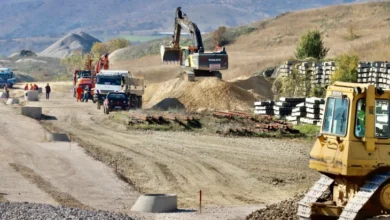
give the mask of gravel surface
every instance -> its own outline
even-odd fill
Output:
[[[261,220],[265,219],[270,220],[298,220],[297,216],[298,202],[303,198],[304,194],[305,193],[300,193],[291,199],[287,200],[274,204],[270,205],[263,209],[261,209],[252,213],[246,217],[246,220]]]
[[[0,203],[0,219],[7,219],[11,220],[16,219],[20,220],[29,219],[39,220],[42,219],[61,220],[65,219],[69,220],[78,219],[94,219],[98,220],[103,219],[118,219],[131,220],[132,218],[126,215],[118,213],[114,213],[105,211],[93,211],[83,210],[75,208],[60,207],[56,207],[49,205],[44,204],[22,203],[13,203],[7,202],[5,203]]]

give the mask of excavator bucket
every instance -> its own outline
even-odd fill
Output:
[[[161,45],[160,51],[161,55],[161,60],[163,63],[166,62],[179,62],[180,60],[180,48],[174,48],[171,46],[167,46]]]

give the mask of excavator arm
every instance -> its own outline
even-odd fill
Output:
[[[195,45],[191,46],[191,50],[202,53],[204,50],[202,38],[201,33],[199,29],[196,24],[189,20],[182,12],[179,6],[176,10],[174,33],[172,42],[171,46],[161,46],[161,51],[160,49],[161,54],[162,62],[176,62],[180,61],[180,40],[181,32],[183,28],[187,29],[190,33],[194,41]]]

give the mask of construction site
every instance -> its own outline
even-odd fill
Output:
[[[385,60],[359,59],[355,65],[346,65],[355,75],[353,80],[340,77],[340,59],[287,58],[278,54],[278,61],[256,74],[238,73],[252,67],[249,63],[238,66],[243,59],[239,54],[255,52],[238,48],[237,43],[245,41],[245,36],[238,38],[235,44],[226,46],[217,45],[211,50],[207,47],[201,29],[183,12],[181,6],[172,11],[174,21],[172,38],[159,42],[158,53],[127,61],[118,59],[132,46],[96,57],[91,52],[82,56],[83,68],[74,68],[65,80],[31,80],[20,70],[11,68],[17,58],[1,61],[0,84],[4,92],[0,92],[0,139],[0,219],[186,219],[273,220],[305,220],[334,219],[351,220],[390,219],[390,126],[390,64]],[[70,51],[59,51],[54,47],[72,39],[89,38],[86,34],[72,35],[63,38],[45,51],[46,55],[52,51],[61,55]],[[183,45],[182,32],[188,32],[192,43]],[[317,13],[316,8],[302,12],[312,15]],[[352,10],[361,10],[364,4],[358,5]],[[372,5],[379,14],[379,7],[379,3]],[[38,65],[48,65],[46,59]],[[280,22],[276,19],[269,22]]]

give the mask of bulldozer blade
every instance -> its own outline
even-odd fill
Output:
[[[167,46],[165,46],[161,45],[160,51],[161,55],[161,60],[163,63],[166,62],[173,62],[175,63],[180,61],[180,50],[179,48],[175,48]]]

